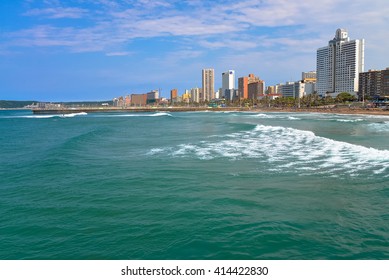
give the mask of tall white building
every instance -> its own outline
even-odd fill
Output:
[[[333,97],[342,92],[348,92],[355,95],[358,91],[358,85],[359,73],[364,72],[364,39],[356,40],[350,40],[348,33],[345,29],[338,29],[336,32],[335,38],[329,42],[328,46],[317,49],[317,93],[322,96],[329,95]]]
[[[218,97],[221,98],[223,97],[227,99],[232,100],[233,98],[233,94],[232,94],[235,87],[235,72],[234,70],[230,70],[227,72],[222,73],[222,85],[221,96]]]
[[[200,88],[196,87],[190,90],[191,101],[194,102],[199,103],[200,101],[200,92],[201,92]]]
[[[202,72],[202,95],[201,100],[204,101],[210,101],[215,98],[214,81],[214,69],[203,69]]]

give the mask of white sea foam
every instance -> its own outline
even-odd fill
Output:
[[[165,151],[165,149],[161,148],[154,148],[150,150],[147,154],[147,155],[151,155],[149,156],[161,153]]]
[[[83,116],[88,114],[85,112],[80,112],[78,113],[74,113],[59,115],[61,117],[68,118],[70,118],[78,116]],[[58,115],[54,115],[57,116],[58,116]]]
[[[171,117],[173,116],[169,113],[165,112],[156,112],[158,113],[146,114],[142,113],[126,114],[121,114],[105,115],[101,115],[104,117],[160,117],[167,116]]]
[[[35,119],[39,119],[58,118],[71,118],[73,117],[86,115],[88,114],[84,112],[80,112],[80,113],[59,114],[51,114],[33,115],[14,116],[6,116],[3,118],[20,118]]]
[[[338,119],[335,121],[342,122],[360,122],[365,120],[362,119]]]
[[[261,114],[251,115],[257,118],[270,119],[279,119],[296,120],[300,120],[302,119],[294,116],[289,116],[285,114],[280,114],[282,115],[276,114],[267,114],[259,113]]]
[[[274,116],[272,116],[265,114],[260,113],[260,114],[253,115],[256,117],[263,118],[274,118]]]
[[[21,118],[37,119],[43,119],[50,118],[59,117],[59,115],[34,115],[30,116],[17,116],[13,118]],[[14,117],[10,117],[12,118]]]
[[[290,116],[287,118],[290,120],[301,120],[301,119],[296,117]]]
[[[384,121],[386,122],[374,123],[368,124],[367,127],[371,130],[381,132],[383,131],[388,132],[389,130],[389,121]]]
[[[340,174],[347,174],[351,176],[358,176],[361,172],[365,174],[384,174],[385,177],[389,177],[389,151],[370,148],[317,136],[312,132],[289,128],[273,126],[257,125],[254,130],[249,131],[224,135],[219,139],[212,138],[212,141],[202,141],[198,143],[192,143],[179,145],[174,148],[157,151],[157,153],[167,153],[171,156],[176,157],[196,157],[202,160],[208,160],[218,158],[225,158],[230,160],[257,159],[268,164],[267,168],[270,170],[277,170],[285,172],[305,172],[309,174],[315,173],[320,174],[325,174],[329,176],[337,176]]]

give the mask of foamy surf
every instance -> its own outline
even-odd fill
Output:
[[[368,124],[367,126],[369,130],[380,132],[389,132],[389,121],[384,121],[386,122],[374,123]]]
[[[106,114],[98,115],[94,115],[97,117],[162,117],[166,116],[171,117],[173,116],[169,113],[165,112],[160,112],[156,113],[148,114],[141,113],[123,114],[109,114],[111,115]]]
[[[40,119],[59,118],[72,118],[78,116],[84,116],[88,114],[85,112],[80,112],[78,113],[60,114],[50,114],[36,115],[32,115],[14,116],[5,116],[1,118],[18,118],[35,119]]]
[[[301,118],[293,116],[280,115],[276,114],[265,114],[261,113],[259,114],[251,115],[255,117],[255,118],[270,119],[278,119],[295,120],[301,120]]]
[[[299,172],[303,174],[326,174],[332,176],[339,176],[346,174],[351,176],[380,174],[389,177],[389,151],[366,147],[345,142],[338,141],[315,135],[314,132],[275,126],[257,125],[252,131],[233,133],[215,138],[210,141],[202,141],[198,143],[181,144],[175,147],[153,149],[148,155],[167,154],[174,157],[193,157],[203,160],[210,160],[220,158],[226,158],[230,160],[258,159],[265,168],[286,172]]]
[[[70,118],[78,116],[84,116],[88,114],[85,112],[78,112],[80,113],[76,113],[64,114],[58,116],[65,118]],[[59,115],[54,115],[57,116]]]

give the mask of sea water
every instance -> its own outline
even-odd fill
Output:
[[[389,259],[389,116],[349,115],[306,113],[210,112],[102,113],[55,115],[34,115],[29,111],[0,111],[0,259],[297,259]]]

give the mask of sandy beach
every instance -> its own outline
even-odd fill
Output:
[[[336,107],[325,107],[305,108],[269,107],[271,108],[263,107],[254,108],[242,107],[221,107],[217,108],[201,107],[130,107],[126,108],[110,107],[101,108],[91,107],[87,108],[74,108],[52,109],[36,109],[32,110],[34,114],[64,114],[84,112],[89,113],[136,112],[180,112],[213,111],[234,111],[257,112],[285,112],[308,113],[321,113],[344,114],[382,115],[389,115],[389,110],[385,110],[380,108]]]
[[[269,112],[290,112],[313,113],[321,113],[344,114],[352,114],[375,115],[389,115],[389,110],[386,110],[378,108],[365,108],[367,109],[359,108],[353,108],[355,107],[347,108],[293,108],[278,108],[272,107],[270,108],[261,108],[255,109],[256,111]]]

